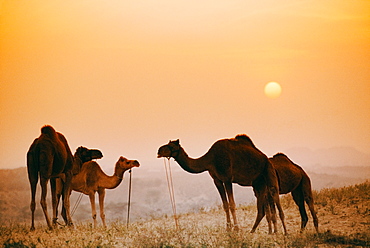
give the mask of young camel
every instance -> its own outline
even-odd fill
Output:
[[[181,167],[186,171],[190,173],[200,173],[205,171],[209,172],[220,195],[223,203],[223,207],[226,214],[227,227],[229,230],[232,226],[230,215],[230,211],[232,215],[235,229],[238,230],[238,224],[236,216],[236,207],[233,194],[232,183],[237,183],[242,186],[253,186],[257,196],[257,204],[259,211],[254,225],[251,232],[254,232],[258,224],[263,217],[264,209],[265,197],[259,197],[259,193],[266,188],[277,205],[285,233],[286,231],[283,212],[280,204],[278,190],[279,188],[277,175],[266,155],[256,148],[251,139],[245,135],[238,135],[236,138],[219,140],[215,142],[206,154],[197,159],[190,158],[185,151],[180,145],[179,140],[171,141],[166,145],[161,146],[158,151],[158,157],[174,158]]]
[[[318,225],[318,220],[314,206],[313,193],[312,195],[311,183],[310,179],[303,169],[299,166],[290,160],[286,155],[281,153],[276,153],[273,157],[269,159],[272,164],[277,172],[279,179],[280,188],[279,193],[282,194],[287,194],[291,192],[294,201],[298,207],[300,212],[301,218],[301,232],[304,230],[308,221],[308,218],[304,203],[306,202],[312,215],[315,229],[317,233],[319,232]],[[270,206],[266,206],[266,211],[274,211],[274,205],[270,203]],[[267,220],[269,223],[269,228],[271,225],[271,219],[267,216]],[[273,218],[272,221],[276,229],[276,219]]]
[[[115,170],[113,175],[109,176],[104,173],[98,163],[94,161],[90,161],[83,164],[80,173],[74,176],[72,180],[72,190],[83,193],[89,196],[91,205],[92,213],[92,217],[94,221],[94,228],[97,224],[96,217],[95,197],[95,193],[98,192],[99,200],[100,216],[104,227],[106,227],[104,208],[105,189],[113,189],[117,187],[122,181],[124,172],[134,167],[139,167],[140,165],[137,160],[129,160],[121,156],[118,160],[115,166]]]
[[[52,226],[48,213],[46,200],[47,192],[47,186],[49,179],[51,182],[52,201],[53,215],[53,219],[56,219],[57,213],[56,178],[60,178],[60,181],[63,185],[63,189],[61,193],[63,196],[63,206],[65,209],[66,221],[67,225],[72,226],[72,220],[70,214],[70,207],[69,194],[72,178],[72,170],[73,158],[66,139],[62,134],[55,131],[53,127],[47,125],[41,128],[41,134],[31,145],[27,153],[27,163],[28,175],[31,188],[31,202],[30,206],[32,219],[31,230],[35,229],[34,223],[35,201],[35,197],[37,184],[40,176],[40,182],[42,190],[40,203],[42,207],[47,224],[50,230]]]

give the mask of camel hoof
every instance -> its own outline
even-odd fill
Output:
[[[232,229],[231,224],[227,224],[226,229],[228,232],[232,231]]]
[[[30,231],[35,231],[35,227],[33,225],[30,229]]]

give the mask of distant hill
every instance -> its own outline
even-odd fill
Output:
[[[351,166],[370,167],[370,154],[364,153],[359,151],[352,147],[336,147],[325,149],[312,150],[312,149],[301,147],[289,149],[285,152],[294,162],[299,164],[306,168],[311,168],[315,170],[318,170],[323,167],[344,167]]]
[[[319,189],[329,187],[341,187],[361,182],[370,178],[370,155],[359,151],[351,147],[335,147],[335,148],[312,150],[308,148],[292,148],[286,152],[291,159],[305,169],[305,170],[310,176],[313,183],[312,184],[314,189]]]

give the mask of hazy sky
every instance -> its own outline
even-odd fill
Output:
[[[370,154],[370,0],[306,0],[265,0],[205,1],[181,0],[134,1],[112,0],[20,0],[16,1],[0,0],[0,158],[0,168],[14,168],[26,165],[26,152],[44,124],[49,124],[65,135],[73,152],[80,145],[101,149],[105,157],[100,164],[111,168],[120,155],[139,160],[143,169],[164,163],[155,157],[158,147],[177,137],[191,158],[203,155],[216,140],[244,133],[249,135],[258,147],[268,155],[295,147],[306,147],[314,149],[349,146]],[[283,94],[275,100],[264,96],[264,85],[271,81],[280,82]]]

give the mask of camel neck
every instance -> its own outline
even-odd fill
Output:
[[[105,181],[104,179],[104,188],[111,189],[113,189],[119,186],[123,179],[124,172],[127,170],[119,170],[116,168],[115,167],[115,171],[113,175],[111,176],[107,176]]]
[[[72,169],[73,175],[78,175],[76,174],[80,173],[82,165],[83,164],[81,159],[77,156],[75,156],[73,161],[73,165]]]
[[[186,171],[190,173],[199,173],[203,172],[207,170],[208,160],[206,155],[203,156],[197,159],[190,158],[187,154],[182,147],[180,147],[179,154],[176,158],[174,158],[181,167]]]

